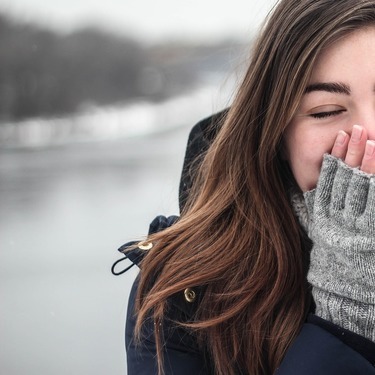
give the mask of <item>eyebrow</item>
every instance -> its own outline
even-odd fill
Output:
[[[314,83],[307,86],[305,90],[305,93],[309,93],[315,91],[325,91],[331,93],[336,93],[341,94],[350,95],[351,91],[349,86],[343,83],[335,82],[330,82],[326,83],[322,82],[324,83]]]

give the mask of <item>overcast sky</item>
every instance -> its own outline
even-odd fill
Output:
[[[34,22],[62,31],[70,31],[88,24],[94,25],[123,34],[129,34],[143,40],[152,42],[164,39],[195,39],[216,40],[231,36],[238,37],[244,39],[258,27],[276,0],[233,0],[229,1],[217,0],[63,0],[0,0],[0,11],[7,13],[18,19]]]

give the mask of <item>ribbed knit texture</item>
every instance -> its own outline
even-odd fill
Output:
[[[315,314],[342,327],[365,337],[375,342],[375,175],[369,175],[355,168],[350,168],[342,161],[330,155],[325,154],[317,188],[304,194],[309,217],[308,232],[313,244],[308,275],[308,280],[311,284],[313,297],[316,304],[316,310]]]
[[[303,195],[301,191],[295,187],[291,187],[288,192],[289,198],[295,214],[300,224],[305,231],[307,234],[308,232],[309,216],[307,209],[305,200]]]

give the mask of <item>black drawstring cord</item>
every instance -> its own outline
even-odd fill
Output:
[[[112,265],[111,270],[112,274],[116,276],[118,276],[126,272],[130,269],[136,264],[134,263],[132,263],[132,264],[121,271],[115,271],[115,267],[121,262],[129,257],[125,256],[124,257],[118,260]]]
[[[145,241],[141,242],[137,241],[132,241],[125,244],[118,249],[123,255],[126,251],[126,255],[122,258],[118,260],[112,265],[111,270],[112,274],[116,276],[120,275],[126,272],[130,269],[135,265],[139,266],[147,251],[153,247],[152,243]],[[169,227],[175,223],[180,217],[174,215],[167,217],[159,215],[151,223],[149,229],[149,234],[153,234],[165,229]],[[116,266],[125,259],[129,259],[132,263],[131,265],[120,271],[115,270]]]

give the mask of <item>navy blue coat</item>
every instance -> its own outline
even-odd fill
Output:
[[[375,375],[375,343],[355,334],[314,316],[310,315],[297,337],[287,352],[275,375]],[[195,309],[200,300],[200,289],[195,290],[197,298],[192,302],[187,301],[183,292],[174,296],[171,300],[169,312],[162,328],[165,341],[164,354],[164,367],[165,375],[210,375],[215,373],[211,360],[207,351],[199,347],[193,334],[177,325],[172,321],[184,321],[191,320]],[[154,327],[152,321],[147,321],[144,327],[141,344],[135,343],[133,335],[135,323],[134,306],[138,281],[138,277],[133,286],[129,299],[125,336],[127,357],[128,375],[152,375],[157,373],[156,351],[154,337]],[[190,167],[196,155],[200,155],[204,153],[217,131],[225,112],[205,120],[196,125],[190,134],[180,187],[180,207],[184,205],[193,178],[190,174]],[[154,233],[173,224],[179,218],[175,217],[166,218],[160,215],[151,223],[149,233]],[[126,253],[126,257],[134,264],[138,265],[146,252],[138,248]],[[120,248],[120,252],[125,252],[128,247],[135,243],[128,243]]]
[[[368,350],[373,350],[372,363],[363,356],[357,351],[348,346],[339,338],[318,325],[310,323],[305,323],[301,331],[292,345],[289,349],[276,375],[295,375],[299,374],[308,375],[356,375],[375,374],[375,344],[368,341]]]
[[[303,326],[299,334],[289,349],[276,375],[375,375],[375,343],[372,342],[311,315],[308,320]],[[174,296],[171,302],[172,306],[171,311],[163,327],[163,331],[165,339],[164,356],[164,367],[165,375],[213,375],[215,372],[208,353],[199,347],[194,336],[186,330],[176,325],[172,320],[188,320],[193,314],[193,307],[185,300],[181,291],[181,295]],[[135,325],[134,305],[138,281],[138,277],[134,283],[129,299],[125,336],[127,359],[128,375],[148,375],[157,374],[156,350],[155,346],[153,322],[147,321],[144,327],[143,338],[139,346],[135,343],[133,334]]]

